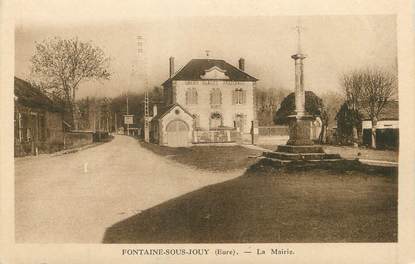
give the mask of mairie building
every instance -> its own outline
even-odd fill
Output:
[[[151,122],[151,140],[160,145],[175,147],[186,146],[193,144],[239,142],[250,139],[253,125],[256,119],[254,107],[254,92],[257,79],[245,72],[245,60],[240,58],[238,68],[223,60],[206,58],[202,59],[193,59],[175,73],[174,66],[174,58],[170,57],[170,77],[162,84],[164,95],[164,104],[155,110]]]

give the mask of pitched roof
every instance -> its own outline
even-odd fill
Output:
[[[151,121],[156,120],[158,120],[162,118],[167,114],[175,107],[177,106],[181,108],[184,112],[193,117],[193,115],[180,105],[181,104],[176,103],[171,105],[160,107],[159,107],[157,111],[157,115],[151,119]]]
[[[378,120],[399,120],[399,102],[397,101],[390,101],[388,102],[387,102],[379,116]],[[369,118],[365,113],[363,119],[365,120],[369,120]]]
[[[29,107],[38,108],[49,111],[54,112],[59,112],[63,111],[63,107],[54,102],[48,97],[38,89],[34,87],[29,83],[16,77],[14,79],[14,94],[17,98],[18,102],[23,105]]]
[[[217,67],[225,71],[225,75],[230,78],[225,80],[236,81],[257,81],[258,79],[254,78],[238,68],[230,64],[223,60],[211,59],[192,59],[180,70],[170,78],[162,84],[164,86],[169,82],[173,80],[188,80],[192,81],[201,80],[209,80],[207,79],[202,79],[200,75],[204,75],[206,70],[210,69],[216,66]]]

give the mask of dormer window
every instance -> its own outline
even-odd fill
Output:
[[[214,66],[209,69],[206,69],[204,73],[200,77],[201,79],[212,80],[228,80],[229,78],[230,77],[226,75],[226,70],[222,69],[217,66]]]

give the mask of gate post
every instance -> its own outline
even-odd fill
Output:
[[[255,145],[258,141],[259,132],[258,129],[258,122],[257,120],[253,120],[252,122],[251,120],[251,144]]]

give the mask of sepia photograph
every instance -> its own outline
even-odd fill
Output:
[[[54,1],[0,0],[0,214],[0,264],[181,263],[263,263],[414,264],[415,222],[415,145],[412,138],[415,133],[415,0],[370,0],[346,2],[335,0],[174,0],[66,0]]]
[[[338,242],[398,242],[399,99],[398,92],[397,24],[395,15],[320,15],[322,16],[202,17],[143,18],[131,21],[96,23],[50,24],[15,22],[14,122],[15,204],[15,243],[115,243],[119,244],[150,243],[315,243]]]

